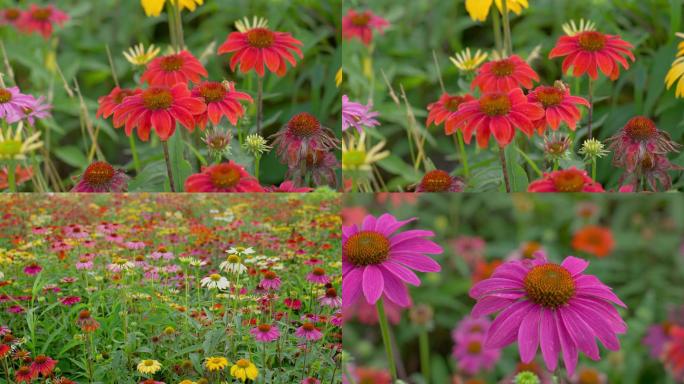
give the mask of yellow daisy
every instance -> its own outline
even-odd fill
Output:
[[[253,363],[246,359],[240,359],[231,367],[230,372],[231,376],[245,382],[247,379],[254,380],[256,379],[259,373],[257,368]]]
[[[165,5],[166,0],[141,0],[141,4],[145,12],[148,17],[156,17],[160,15]],[[196,9],[198,5],[202,5],[205,0],[171,0],[175,2],[179,2],[181,9],[188,9],[192,12]]]
[[[472,19],[476,21],[485,21],[489,13],[492,3],[495,2],[499,10],[502,11],[502,0],[466,0],[465,5],[467,11]],[[507,0],[507,5],[509,12],[513,12],[516,14],[520,14],[523,8],[528,8],[528,0]]]
[[[214,371],[223,370],[227,365],[228,367],[229,363],[226,358],[222,357],[207,357],[205,360],[205,364],[206,368],[210,371]]]
[[[335,78],[336,86],[339,88],[342,83],[343,79],[343,70],[341,67],[337,72]]]
[[[185,379],[178,383],[179,384],[197,384],[197,383],[188,379]]]
[[[386,150],[384,152],[385,141],[381,141],[369,150],[366,150],[366,139],[365,132],[362,132],[358,140],[353,136],[350,135],[348,141],[343,140],[342,147],[342,169],[350,171],[371,171],[374,163],[389,156],[390,152]]]
[[[146,50],[143,44],[141,43],[134,46],[123,52],[124,57],[132,64],[138,66],[144,66],[157,56],[160,52],[160,48],[156,47],[152,44]]]
[[[476,69],[488,58],[488,54],[482,52],[478,49],[473,57],[469,47],[464,50],[456,53],[454,57],[450,57],[450,59],[455,66],[460,70],[464,72],[470,72]]]
[[[677,98],[684,98],[684,40],[678,44],[678,52],[676,56],[676,60],[672,64],[671,69],[669,70],[665,78],[667,89],[669,89],[677,82],[675,94]],[[684,39],[684,33],[677,33],[677,36]]]
[[[25,139],[22,138],[23,126],[20,122],[13,134],[11,126],[5,134],[1,128],[0,131],[0,160],[22,160],[26,159],[26,154],[43,146],[43,142],[39,141],[40,133],[39,131],[35,133],[31,136]]]
[[[161,365],[157,360],[142,360],[137,366],[138,373],[139,372],[145,374],[154,374],[160,370],[162,366]]]

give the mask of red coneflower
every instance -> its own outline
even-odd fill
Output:
[[[185,188],[186,192],[194,192],[198,193],[213,192],[262,192],[264,191],[257,180],[252,176],[241,166],[232,161],[231,162],[218,164],[207,167],[203,167],[201,173],[192,175],[185,180]]]
[[[684,377],[684,328],[674,325],[670,332],[670,342],[666,345],[664,355],[665,364],[670,371],[678,378]]]
[[[554,131],[558,130],[561,122],[565,122],[571,130],[575,131],[577,123],[581,117],[581,113],[577,106],[578,104],[590,107],[589,102],[583,98],[575,96],[571,96],[568,88],[556,86],[539,86],[528,94],[528,101],[541,104],[545,111],[545,116],[534,122],[536,128],[540,136],[546,129],[547,125],[551,127]]]
[[[637,168],[647,155],[659,154],[660,155],[678,151],[681,145],[671,140],[670,135],[666,132],[658,129],[655,123],[650,119],[644,116],[636,116],[629,120],[625,126],[616,134],[608,139],[610,149],[614,150],[613,164],[626,169],[631,173]]]
[[[50,5],[43,7],[41,7],[35,4],[31,4],[28,10],[23,13],[17,23],[17,27],[21,30],[28,33],[39,32],[45,39],[49,38],[53,30],[53,24],[62,25],[69,20],[69,15]]]
[[[428,116],[426,124],[428,127],[432,124],[439,125],[446,121],[445,126],[445,132],[454,132],[459,128],[452,122],[452,116],[457,112],[460,105],[466,102],[474,100],[472,96],[468,94],[462,96],[456,95],[449,95],[448,93],[444,93],[437,102],[431,103],[427,108],[428,112]]]
[[[389,22],[385,19],[368,10],[360,12],[350,9],[347,14],[342,20],[342,34],[344,39],[350,40],[356,38],[362,41],[365,45],[369,45],[372,41],[373,37],[373,31],[376,30],[382,34],[385,28],[389,26]]]
[[[51,375],[57,363],[57,361],[47,356],[43,355],[38,355],[33,361],[30,366],[31,371],[33,372],[35,376],[42,375],[43,377],[47,377]]]
[[[577,251],[586,252],[601,258],[610,254],[615,246],[615,242],[613,237],[612,232],[609,228],[594,225],[590,225],[582,228],[573,234],[572,247]]]
[[[19,384],[23,382],[29,383],[30,384],[33,379],[37,377],[38,373],[33,371],[27,366],[22,366],[15,370],[15,381]]]
[[[185,83],[179,83],[171,88],[164,86],[153,86],[137,94],[125,98],[121,104],[114,108],[114,127],[119,128],[125,124],[125,131],[127,136],[131,135],[134,128],[137,128],[138,136],[142,141],[148,141],[152,126],[162,141],[168,140],[175,131],[177,121],[191,131],[195,128],[195,116],[202,113],[206,110],[206,106],[202,100],[192,96]]]
[[[479,87],[482,92],[507,92],[513,89],[523,87],[521,88],[532,89],[534,81],[539,81],[539,77],[535,71],[523,60],[518,55],[514,55],[507,58],[486,63],[478,70],[478,74],[473,80],[471,84],[471,89],[475,89],[475,87]]]
[[[622,192],[639,192],[635,186],[640,186],[642,179],[645,183],[645,188],[648,188],[655,193],[661,189],[666,191],[670,189],[672,185],[672,180],[669,171],[679,171],[684,170],[684,168],[671,163],[665,155],[651,154],[646,153],[638,166],[631,170],[627,170],[625,175],[620,178],[620,184],[624,183],[626,185],[619,190]]]
[[[130,90],[132,89],[123,89],[119,87],[115,87],[108,95],[98,98],[99,107],[96,113],[96,118],[108,118],[112,115],[115,108],[116,107],[123,102],[126,97],[142,93],[141,89]]]
[[[516,88],[507,93],[496,92],[483,94],[480,99],[466,102],[461,105],[456,113],[451,116],[453,126],[463,131],[465,143],[470,143],[473,133],[476,132],[478,145],[482,148],[488,147],[490,135],[493,134],[500,147],[504,147],[511,142],[515,134],[516,127],[530,137],[534,132],[534,121],[541,119],[544,115],[544,111],[540,104],[529,102],[520,88]],[[446,134],[451,134],[454,132],[449,130]]]
[[[528,188],[528,192],[605,192],[602,186],[590,178],[586,171],[580,170],[574,167],[567,169],[544,174],[542,178],[529,184]]]
[[[17,8],[11,7],[1,10],[0,11],[0,25],[11,25],[16,27],[19,20],[22,14],[21,10]]]
[[[224,82],[202,82],[192,89],[192,96],[202,98],[207,106],[207,108],[205,112],[196,116],[196,120],[201,129],[204,130],[208,120],[210,121],[217,126],[224,115],[232,125],[237,125],[238,119],[245,114],[245,109],[239,100],[245,100],[253,103],[251,96],[246,93],[236,91],[234,83],[226,81]]]
[[[81,310],[79,314],[78,318],[76,322],[79,327],[80,327],[82,331],[88,333],[93,332],[100,328],[100,324],[95,319],[91,317],[90,311],[86,310]]]
[[[585,31],[572,36],[561,36],[556,45],[549,54],[549,58],[568,56],[564,60],[562,66],[563,74],[573,65],[573,76],[578,77],[588,72],[590,77],[595,80],[598,78],[598,69],[613,81],[619,77],[619,65],[622,65],[625,70],[629,68],[629,64],[625,56],[634,61],[635,57],[631,51],[632,45],[616,35],[610,35],[595,31]]]
[[[199,61],[189,52],[185,50],[181,52],[159,57],[150,62],[140,79],[145,82],[153,86],[163,86],[172,87],[179,83],[183,83],[187,85],[188,82],[199,83],[202,77],[207,77],[208,73]]]
[[[89,193],[126,192],[128,188],[128,177],[123,170],[115,168],[106,162],[99,161],[95,161],[87,167],[85,171],[78,179],[78,181],[71,191],[72,192]]]
[[[230,62],[232,72],[240,64],[240,71],[246,73],[253,69],[262,78],[265,74],[265,68],[281,77],[285,75],[287,70],[286,60],[295,68],[296,62],[295,54],[303,59],[303,54],[300,47],[304,43],[292,37],[291,33],[272,31],[267,28],[253,28],[243,32],[231,32],[226,41],[218,48],[218,54],[234,53]]]
[[[11,351],[11,347],[5,344],[0,343],[0,359],[3,359],[8,356]]]
[[[328,151],[338,147],[338,142],[332,130],[323,126],[317,118],[309,113],[304,112],[293,116],[287,124],[281,128],[278,132],[271,136],[274,140],[273,143],[276,147],[276,151],[282,162],[293,166],[305,161],[311,150]]]
[[[464,181],[460,178],[451,176],[448,172],[436,169],[426,173],[416,187],[414,192],[463,192],[465,185]]]

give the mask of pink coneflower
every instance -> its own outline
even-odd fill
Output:
[[[17,314],[21,314],[25,312],[25,310],[22,306],[18,305],[15,305],[8,307],[7,310],[8,313]]]
[[[408,306],[409,296],[405,283],[418,286],[421,282],[410,269],[425,272],[439,272],[441,268],[439,264],[424,254],[439,254],[443,251],[440,246],[427,239],[434,236],[434,232],[422,230],[412,230],[396,233],[401,227],[415,220],[415,218],[400,222],[393,216],[386,213],[377,218],[371,215],[366,216],[361,225],[344,226],[342,239],[343,303],[345,308],[354,303],[361,293],[370,304],[375,304],[384,293],[389,300],[401,306]]]
[[[483,238],[476,236],[462,235],[450,241],[450,244],[456,256],[462,257],[469,265],[473,265],[478,261],[484,258],[486,246],[486,242]]]
[[[633,186],[640,186],[642,179],[645,183],[645,187],[653,192],[666,191],[670,189],[672,185],[672,180],[669,171],[679,171],[684,170],[684,168],[673,164],[664,155],[650,154],[645,154],[639,165],[632,171],[628,171],[620,178],[620,184],[625,183],[632,188],[630,192],[637,192]]]
[[[306,181],[306,176],[309,176],[314,185],[319,186],[327,185],[333,188],[337,185],[337,181],[336,170],[339,169],[339,163],[333,151],[309,150],[305,159],[302,159],[300,163],[292,163],[288,165],[288,171],[285,176],[292,180],[297,185],[304,185]]]
[[[568,169],[556,171],[544,174],[543,178],[536,180],[529,184],[528,188],[528,192],[605,192],[602,186],[590,178],[586,171],[577,169],[574,166]]]
[[[108,241],[115,243],[120,244],[124,242],[124,238],[120,235],[116,233],[112,233],[105,235],[105,239]]]
[[[293,37],[290,33],[273,31],[267,28],[252,28],[244,32],[233,32],[229,34],[226,40],[218,49],[218,55],[233,53],[230,63],[231,70],[234,72],[239,63],[239,72],[246,73],[253,69],[259,77],[263,77],[266,69],[281,77],[286,75],[288,61],[293,68],[297,65],[295,54],[302,60],[303,54],[300,47],[304,44]]]
[[[21,93],[18,87],[14,87],[4,88],[0,87],[0,118],[4,119],[10,124],[16,123],[23,118],[25,109],[33,107],[35,100],[32,96]]]
[[[271,271],[264,272],[264,276],[259,285],[265,289],[272,290],[276,290],[280,289],[281,283],[282,283],[280,278],[275,272]]]
[[[342,298],[337,294],[337,290],[331,287],[326,289],[326,293],[318,298],[321,305],[327,306],[333,308],[338,308],[342,306]]]
[[[237,125],[238,119],[244,115],[245,109],[239,100],[253,102],[252,98],[248,93],[235,91],[235,86],[233,82],[223,81],[225,82],[202,82],[192,89],[192,96],[203,99],[207,107],[205,112],[196,116],[196,120],[201,129],[204,130],[208,121],[211,121],[216,127],[224,116],[233,125]]]
[[[307,377],[300,382],[300,384],[318,384],[322,383],[318,379],[311,377]]]
[[[53,23],[61,26],[67,21],[69,20],[69,15],[56,8],[51,5],[41,7],[35,4],[31,4],[27,11],[23,12],[21,17],[17,23],[17,27],[21,30],[28,33],[39,32],[45,39],[49,38],[53,31]]]
[[[619,63],[627,70],[629,66],[625,56],[634,61],[635,57],[631,51],[633,46],[616,35],[609,35],[594,31],[585,31],[572,36],[561,36],[556,45],[549,54],[549,58],[567,56],[564,60],[562,66],[563,73],[567,72],[570,67],[574,65],[573,76],[578,77],[588,72],[592,79],[598,79],[598,69],[613,81],[619,77]]]
[[[475,284],[468,294],[477,301],[472,311],[472,316],[484,316],[499,311],[487,334],[484,348],[502,348],[518,339],[521,362],[528,363],[534,359],[537,350],[540,346],[548,371],[556,370],[558,353],[562,354],[566,369],[571,377],[575,369],[579,350],[592,359],[599,360],[599,355],[595,337],[609,350],[619,350],[619,342],[615,334],[626,333],[626,325],[610,302],[626,307],[624,303],[605,285],[594,276],[582,274],[590,263],[572,256],[566,257],[560,265],[549,262],[544,255],[532,260],[510,261],[499,266],[490,278]]]
[[[88,237],[90,235],[81,226],[76,224],[72,224],[64,228],[65,235],[70,238],[75,239],[84,239]]]
[[[144,249],[146,246],[146,244],[142,241],[128,241],[124,243],[124,244],[126,248],[136,250]]]
[[[175,257],[174,256],[173,252],[170,252],[167,248],[163,246],[159,246],[156,251],[155,251],[150,254],[150,258],[154,260],[158,260],[162,258],[165,260],[171,260]]]
[[[37,355],[29,367],[36,377],[40,374],[44,377],[47,377],[51,375],[57,363],[57,361],[47,356],[43,355]]]
[[[646,336],[641,340],[643,344],[649,347],[650,354],[652,358],[657,359],[661,358],[667,344],[671,338],[671,332],[674,325],[672,322],[666,321],[662,323],[649,326]]]
[[[458,342],[462,342],[468,335],[477,334],[485,335],[491,324],[491,322],[488,318],[484,317],[478,317],[466,316],[461,320],[453,330],[451,334],[453,341]]]
[[[348,95],[342,95],[342,130],[345,131],[352,126],[360,133],[362,133],[364,127],[370,127],[379,126],[380,124],[375,118],[380,114],[377,112],[371,112],[372,104],[364,105],[360,103],[349,101]]]
[[[302,338],[308,341],[315,341],[321,339],[323,335],[315,326],[312,322],[305,322],[295,331],[295,335],[300,338]]]
[[[608,139],[610,149],[614,151],[613,164],[626,169],[631,172],[637,168],[647,155],[652,155],[657,154],[662,155],[671,152],[677,152],[681,145],[671,140],[670,136],[667,132],[659,130],[654,122],[650,119],[644,116],[636,116],[629,120],[625,126],[616,134]]]
[[[42,271],[42,267],[36,263],[32,263],[32,264],[27,265],[23,270],[26,275],[32,276],[36,275]]]
[[[306,279],[310,282],[312,282],[318,284],[325,284],[330,283],[331,279],[330,278],[326,273],[324,269],[317,267],[318,268],[314,268],[311,272],[307,274]]]
[[[63,305],[68,306],[72,306],[80,302],[81,300],[81,298],[77,296],[69,296],[61,298],[60,297],[60,301]]]
[[[37,378],[38,374],[32,370],[27,366],[22,366],[15,370],[15,381],[19,384],[23,382],[29,383],[29,384],[34,380],[32,379]]]
[[[323,260],[314,257],[308,259],[303,262],[304,265],[314,266],[323,264]]]
[[[292,298],[285,298],[284,301],[285,306],[293,310],[300,310],[302,305],[302,304],[301,300]]]
[[[260,324],[260,325],[251,329],[250,332],[255,338],[259,342],[271,342],[276,340],[280,337],[280,333],[277,326],[273,326],[268,324]]]
[[[534,122],[536,128],[539,134],[543,134],[548,124],[554,131],[558,130],[561,122],[565,122],[570,129],[574,131],[581,117],[581,113],[577,106],[578,105],[590,106],[589,102],[583,98],[570,95],[569,89],[564,86],[539,86],[527,95],[530,102],[541,104],[545,111],[545,117]]]
[[[273,140],[273,144],[279,157],[282,162],[292,166],[298,165],[307,160],[307,156],[313,151],[328,151],[338,147],[338,142],[333,131],[328,128],[323,126],[317,118],[310,113],[302,112],[292,117],[288,123],[272,136]]]
[[[82,175],[78,177],[78,181],[70,192],[89,193],[115,193],[126,192],[128,189],[128,182],[129,178],[123,170],[115,168],[107,162],[101,161],[95,161],[88,166]]]
[[[278,187],[270,187],[268,192],[285,193],[298,193],[307,192],[305,193],[311,192],[315,189],[307,187],[298,187],[294,182],[290,180],[286,180],[281,183]]]
[[[217,164],[202,168],[202,172],[189,176],[185,182],[185,191],[202,193],[213,192],[263,192],[263,189],[260,185],[257,179],[252,176],[241,166],[231,160],[227,163]]]
[[[427,108],[428,112],[428,117],[426,123],[427,128],[432,124],[439,125],[446,121],[444,128],[446,132],[454,132],[459,128],[454,123],[452,117],[458,110],[459,106],[465,102],[475,100],[472,96],[468,94],[462,96],[456,95],[449,95],[448,93],[444,93],[437,102],[429,104]]]
[[[0,25],[10,25],[16,27],[19,20],[23,12],[19,8],[11,7],[0,10]]]
[[[473,375],[485,370],[490,370],[500,358],[500,349],[496,348],[487,348],[484,344],[485,336],[480,333],[473,333],[465,335],[455,343],[452,354],[458,363],[458,368],[469,375]]]
[[[193,56],[190,52],[184,50],[180,52],[156,58],[148,64],[146,70],[142,75],[140,80],[154,86],[165,86],[170,88],[180,83],[188,85],[188,82],[199,83],[203,77],[207,77],[208,73],[198,59]]]
[[[381,34],[384,33],[385,28],[389,27],[389,22],[385,19],[376,15],[369,10],[358,12],[350,8],[348,12],[342,19],[342,34],[344,39],[350,40],[356,38],[363,42],[366,45],[370,45],[373,38],[373,32],[374,30]]]
[[[52,105],[46,102],[45,96],[41,96],[37,99],[32,96],[33,101],[32,105],[28,107],[23,109],[22,119],[28,121],[30,126],[34,126],[36,119],[44,119],[50,116],[50,110],[52,109]]]
[[[418,184],[416,185],[415,192],[463,192],[465,186],[465,182],[461,178],[452,176],[446,171],[436,169],[426,173]]]
[[[75,265],[76,270],[89,270],[93,268],[93,263],[92,259],[93,258],[81,256]]]
[[[122,103],[125,98],[131,96],[139,94],[142,92],[140,89],[123,89],[119,87],[115,87],[108,95],[104,96],[98,98],[98,102],[99,106],[95,116],[98,118],[108,118],[112,115],[114,110],[118,105]]]
[[[533,87],[533,82],[539,81],[539,77],[535,71],[526,62],[516,55],[510,57],[488,62],[480,67],[477,75],[473,80],[471,84],[471,89],[479,88],[483,92],[494,92],[507,93],[512,90],[521,88],[530,89]]]

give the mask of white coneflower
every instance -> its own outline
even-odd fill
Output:
[[[237,274],[241,274],[247,271],[247,267],[242,264],[240,257],[235,254],[230,254],[226,260],[220,264],[220,269],[223,271],[227,271],[231,273]]]
[[[191,257],[190,259],[189,257],[189,264],[194,267],[199,267],[203,266],[207,264],[206,261],[204,261],[200,259]]]
[[[212,274],[202,279],[201,280],[201,286],[210,289],[215,289],[224,290],[228,288],[229,284],[228,280],[224,277],[218,274]]]
[[[229,254],[247,255],[256,253],[252,247],[232,247],[226,252]]]
[[[123,54],[127,61],[134,65],[139,66],[143,66],[147,64],[157,56],[160,52],[160,48],[155,47],[152,43],[146,50],[143,43],[141,43],[134,46],[123,52]]]
[[[112,272],[116,273],[124,271],[126,271],[135,267],[134,263],[126,259],[121,258],[117,258],[112,261],[112,263],[108,264],[107,269]]]

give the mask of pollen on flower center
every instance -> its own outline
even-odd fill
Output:
[[[229,255],[227,259],[229,263],[235,264],[236,263],[240,262],[240,258],[238,256],[234,255]]]
[[[477,354],[481,352],[482,350],[482,345],[480,341],[471,341],[467,346],[467,350],[469,354]]]
[[[371,15],[367,12],[363,12],[365,13],[361,13],[353,15],[350,19],[352,24],[355,26],[359,27],[363,27],[367,26],[370,21],[371,17]]]
[[[172,72],[180,70],[182,68],[184,61],[183,57],[179,55],[172,55],[161,58],[160,66],[164,71],[168,72]]]
[[[422,179],[421,184],[422,189],[428,192],[439,192],[448,191],[452,183],[452,179],[450,175],[446,172],[441,170],[434,170],[427,173]]]
[[[249,367],[250,362],[244,359],[239,359],[236,363],[237,366],[244,369],[245,368]]]
[[[271,271],[267,271],[264,275],[267,280],[272,280],[276,278],[277,276],[275,272]]]
[[[87,167],[83,177],[85,181],[89,184],[98,186],[103,185],[109,182],[113,177],[115,173],[114,167],[105,162],[97,161]]]
[[[579,43],[580,47],[586,50],[591,52],[598,51],[604,48],[606,44],[606,36],[600,32],[592,31],[587,31],[581,33],[578,38]]]
[[[52,14],[52,9],[50,8],[41,8],[43,9],[39,9],[32,11],[31,15],[33,19],[41,21],[46,21],[49,19]]]
[[[323,276],[325,275],[325,271],[321,268],[314,268],[312,272],[313,272],[314,275],[319,276]]]
[[[151,110],[160,110],[169,108],[173,102],[173,97],[170,91],[166,89],[162,88],[152,88],[143,92],[142,96],[143,102],[146,107]]]
[[[20,17],[21,13],[18,9],[15,8],[5,9],[5,19],[9,21],[14,21],[18,19]]]
[[[314,324],[310,323],[311,322],[307,322],[303,324],[302,327],[305,331],[309,331],[309,332],[314,330],[315,328]]]
[[[575,284],[569,271],[560,265],[550,263],[542,265],[539,265],[531,269],[524,278],[524,288],[529,298],[535,303],[548,308],[557,308],[567,303],[575,295]]]
[[[317,118],[309,113],[304,112],[296,115],[288,122],[288,127],[291,132],[295,135],[303,138],[312,136],[320,130],[321,125]]]
[[[227,92],[224,86],[220,83],[216,82],[210,83],[205,83],[200,86],[199,91],[200,95],[202,96],[207,103],[214,102],[222,101],[224,98]]]
[[[271,326],[268,324],[262,324],[258,326],[259,331],[265,333],[270,331],[271,330]]]
[[[218,274],[211,274],[210,277],[211,280],[214,281],[219,281],[221,278],[222,277]]]
[[[508,76],[512,74],[515,68],[515,66],[513,62],[507,59],[502,60],[498,61],[492,63],[492,72],[497,76],[501,77]]]
[[[150,367],[154,365],[154,362],[151,360],[145,360],[144,359],[143,364],[146,366]]]
[[[488,94],[480,97],[479,103],[481,110],[488,116],[502,116],[507,115],[511,108],[511,103],[507,95],[503,94]]]
[[[0,88],[0,104],[2,104],[10,102],[12,99],[12,93],[7,90],[8,89]]]
[[[628,121],[624,128],[626,134],[631,138],[635,140],[645,141],[651,138],[656,134],[657,130],[655,123],[650,119],[646,117],[642,116],[636,116]]]
[[[247,40],[249,44],[253,47],[260,48],[268,48],[274,43],[275,39],[275,34],[267,28],[255,28],[247,31]]]
[[[561,171],[553,178],[554,185],[558,191],[563,192],[579,192],[583,189],[585,181],[583,176],[581,172],[577,170],[564,170],[566,171]]]
[[[558,105],[562,102],[564,96],[564,92],[554,87],[540,87],[536,93],[536,97],[543,106],[545,108]]]
[[[34,361],[39,364],[43,364],[47,361],[47,357],[43,355],[40,355],[36,357]]]
[[[351,263],[356,266],[364,266],[382,263],[389,257],[390,243],[388,239],[383,235],[374,231],[360,231],[349,237],[343,246],[343,252]]]
[[[232,167],[226,166],[218,166],[213,169],[210,175],[211,180],[213,185],[220,188],[228,188],[233,187],[238,184],[241,178],[240,172],[236,169]]]
[[[91,315],[89,311],[87,310],[82,310],[79,314],[79,318],[82,319],[87,319],[91,317]]]
[[[7,140],[0,143],[0,156],[13,158],[21,153],[22,143],[17,140]]]

